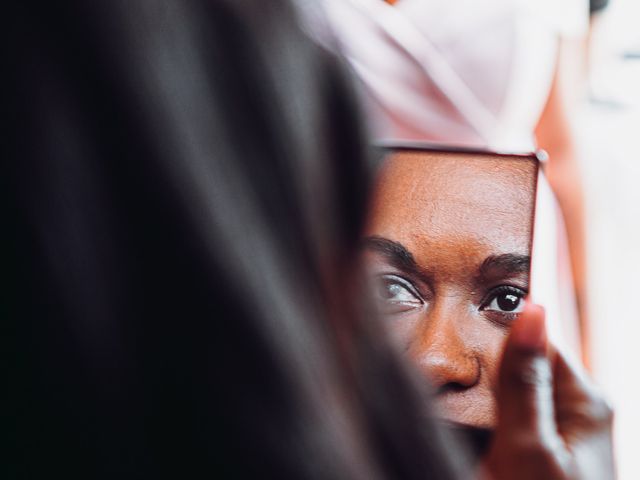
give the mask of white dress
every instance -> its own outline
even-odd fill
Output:
[[[341,49],[366,87],[373,131],[377,137],[410,140],[429,140],[510,151],[532,150],[534,146],[532,134],[547,99],[554,72],[558,35],[578,34],[587,28],[589,2],[581,0],[401,0],[392,6],[381,0],[323,0],[330,21],[341,44]]]

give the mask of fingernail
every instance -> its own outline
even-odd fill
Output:
[[[511,334],[513,343],[523,349],[532,351],[543,352],[546,350],[547,342],[547,337],[546,333],[544,309],[538,305],[528,304],[518,320],[514,324]]]

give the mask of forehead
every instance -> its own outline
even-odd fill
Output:
[[[369,222],[369,233],[386,237],[400,242],[413,249],[423,246],[438,247],[480,246],[492,253],[529,253],[537,166],[534,160],[522,157],[408,151],[392,154],[386,160],[378,179]]]

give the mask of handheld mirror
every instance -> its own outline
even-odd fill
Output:
[[[447,424],[471,433],[480,449],[485,444],[496,421],[494,392],[500,355],[510,326],[522,308],[524,297],[528,294],[534,213],[539,162],[536,154],[505,154],[416,144],[383,146],[384,160],[376,183],[364,240],[364,257],[388,333],[434,387],[437,413]]]

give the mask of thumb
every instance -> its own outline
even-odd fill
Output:
[[[548,357],[549,349],[545,325],[544,308],[527,302],[525,309],[513,325],[503,354],[498,381],[497,395],[498,425],[495,436],[505,435],[510,438],[521,438],[550,439],[558,436],[555,421],[553,395],[553,380],[552,367]]]

